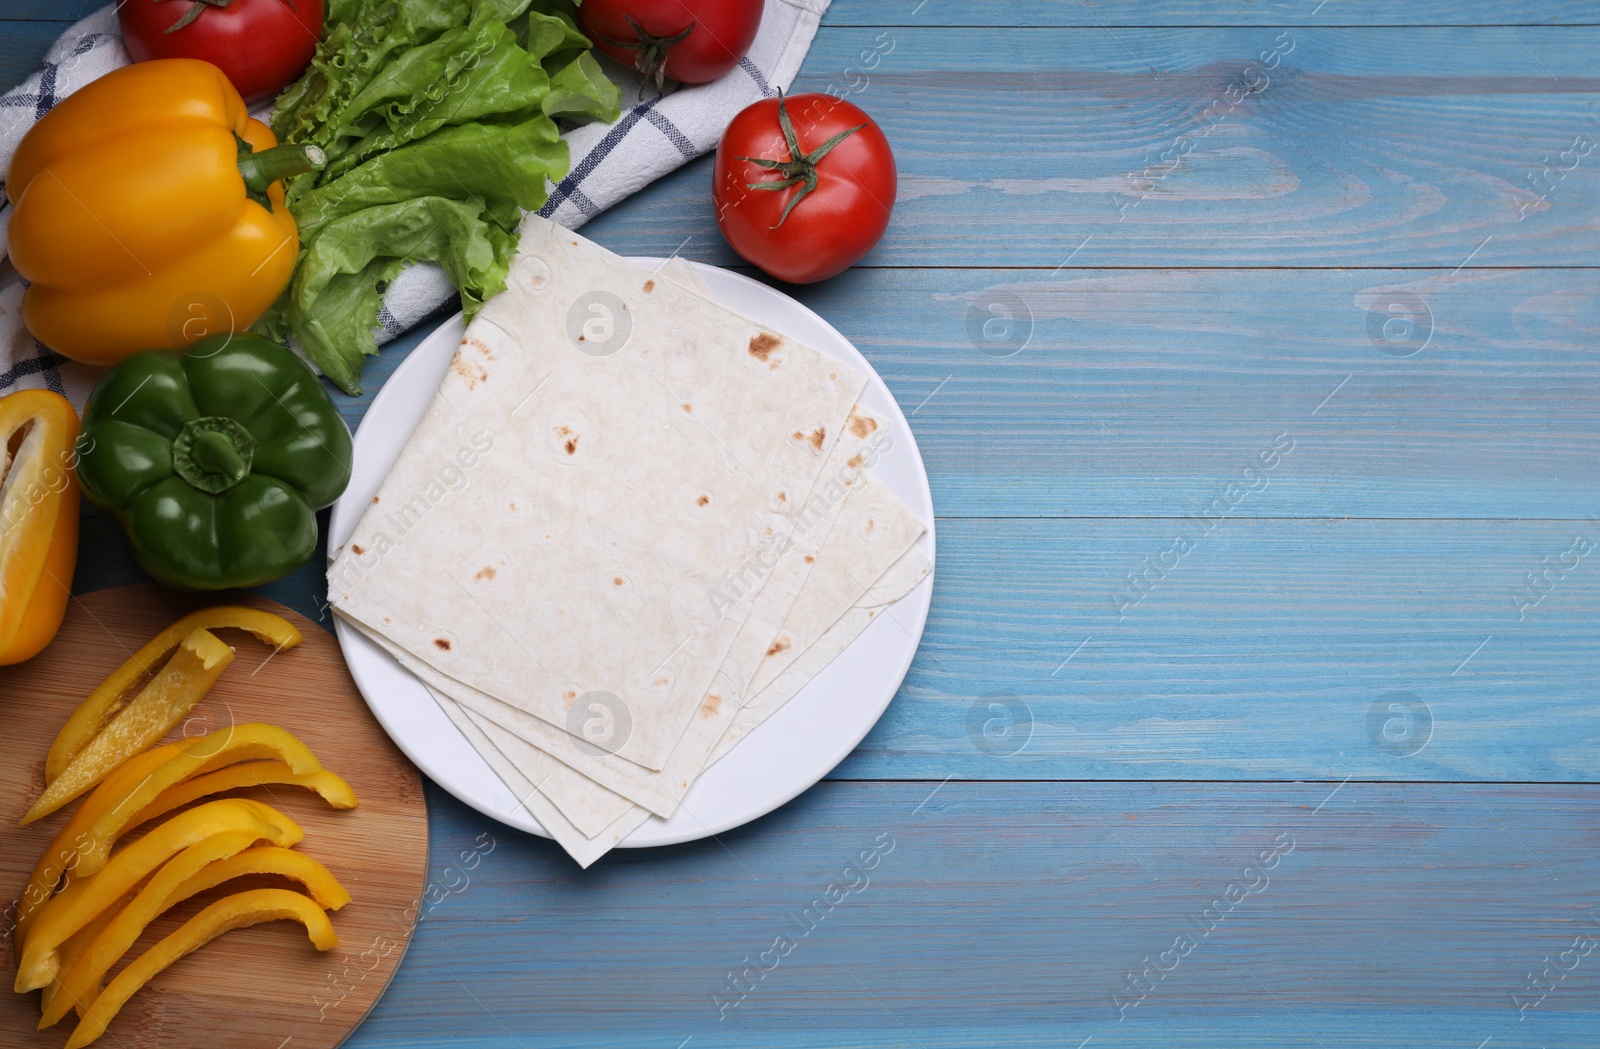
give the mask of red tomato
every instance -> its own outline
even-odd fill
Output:
[[[272,98],[306,69],[323,30],[324,0],[124,0],[117,11],[125,46],[135,62],[161,58],[189,58],[207,61],[221,68],[249,105]]]
[[[583,0],[577,11],[579,24],[600,51],[635,69],[661,89],[664,76],[682,83],[697,84],[715,80],[732,70],[749,49],[757,33],[764,7],[762,0]]]
[[[888,226],[898,183],[892,150],[880,127],[863,111],[848,101],[824,94],[805,94],[756,102],[734,117],[717,147],[712,186],[719,227],[734,251],[772,276],[793,283],[809,283],[832,277],[858,261],[879,241]]]

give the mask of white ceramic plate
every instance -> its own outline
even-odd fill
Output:
[[[803,690],[696,781],[673,819],[651,818],[621,843],[621,847],[647,847],[695,840],[739,826],[778,808],[817,782],[849,754],[879,719],[901,684],[920,641],[932,597],[932,572],[917,588],[869,625],[856,641]],[[369,706],[393,740],[423,772],[464,803],[504,823],[541,836],[549,836],[439,708],[421,682],[367,638],[335,616],[336,633],[353,676]],[[745,276],[696,263],[716,301],[852,365],[869,376],[861,403],[891,421],[892,446],[880,454],[873,475],[901,497],[928,528],[918,546],[932,562],[935,553],[933,508],[927,475],[908,423],[884,383],[856,348],[821,317],[782,293]],[[452,359],[464,331],[460,314],[440,325],[395,371],[375,398],[355,436],[353,475],[347,490],[332,510],[329,550],[342,548],[425,412]],[[637,262],[653,267],[660,259],[636,258]]]

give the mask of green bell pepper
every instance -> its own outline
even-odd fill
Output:
[[[103,375],[88,401],[77,446],[78,472],[86,496],[121,522],[144,569],[161,582],[180,589],[205,590],[255,586],[287,575],[309,560],[317,541],[316,511],[337,499],[349,482],[352,447],[350,432],[316,374],[291,351],[263,337],[243,333],[205,338],[182,352],[148,350],[127,357]]]

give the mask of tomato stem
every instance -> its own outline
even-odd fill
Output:
[[[191,24],[209,7],[228,8],[234,0],[191,0],[191,6],[180,19],[166,29],[163,33],[173,33]]]
[[[688,27],[672,36],[656,36],[646,31],[630,16],[623,16],[636,34],[636,41],[627,41],[596,33],[614,46],[633,49],[635,53],[634,66],[646,83],[654,80],[658,94],[664,94],[664,71],[671,48],[685,39],[695,28],[697,23],[692,21]]]
[[[742,157],[737,158],[779,174],[778,179],[746,183],[748,189],[760,191],[779,191],[803,184],[803,188],[788,200],[778,222],[771,228],[776,229],[783,224],[792,210],[818,186],[817,164],[845,139],[868,125],[862,124],[839,132],[809,153],[802,153],[781,88],[778,92],[779,124],[789,152],[789,159]]]

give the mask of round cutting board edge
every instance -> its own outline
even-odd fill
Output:
[[[126,1049],[203,1045],[211,1049],[271,1049],[288,1039],[293,1049],[334,1049],[359,1026],[385,991],[409,945],[427,893],[429,833],[420,773],[397,749],[370,713],[348,673],[337,643],[319,624],[278,603],[249,594],[176,594],[148,584],[102,590],[73,600],[60,634],[42,654],[25,663],[0,669],[0,720],[8,740],[0,752],[0,897],[9,903],[20,893],[33,866],[77,804],[25,828],[16,823],[43,785],[43,756],[66,718],[100,681],[161,629],[193,609],[224,603],[248,604],[285,617],[303,633],[303,644],[279,654],[237,630],[220,635],[237,650],[234,662],[172,739],[225,728],[229,720],[277,723],[305,742],[325,766],[348,780],[359,798],[356,810],[334,812],[312,792],[282,785],[228,794],[256,798],[288,812],[306,831],[297,849],[320,859],[351,893],[353,902],[330,916],[341,945],[323,954],[313,950],[299,924],[279,921],[230,932],[166,970],[126,1004],[100,1043]],[[36,1032],[39,995],[0,994],[0,1045],[58,1049],[76,1019]],[[125,964],[228,889],[286,884],[278,879],[251,879],[214,890],[157,920],[124,959]],[[1,978],[8,988],[16,973],[6,924]]]

